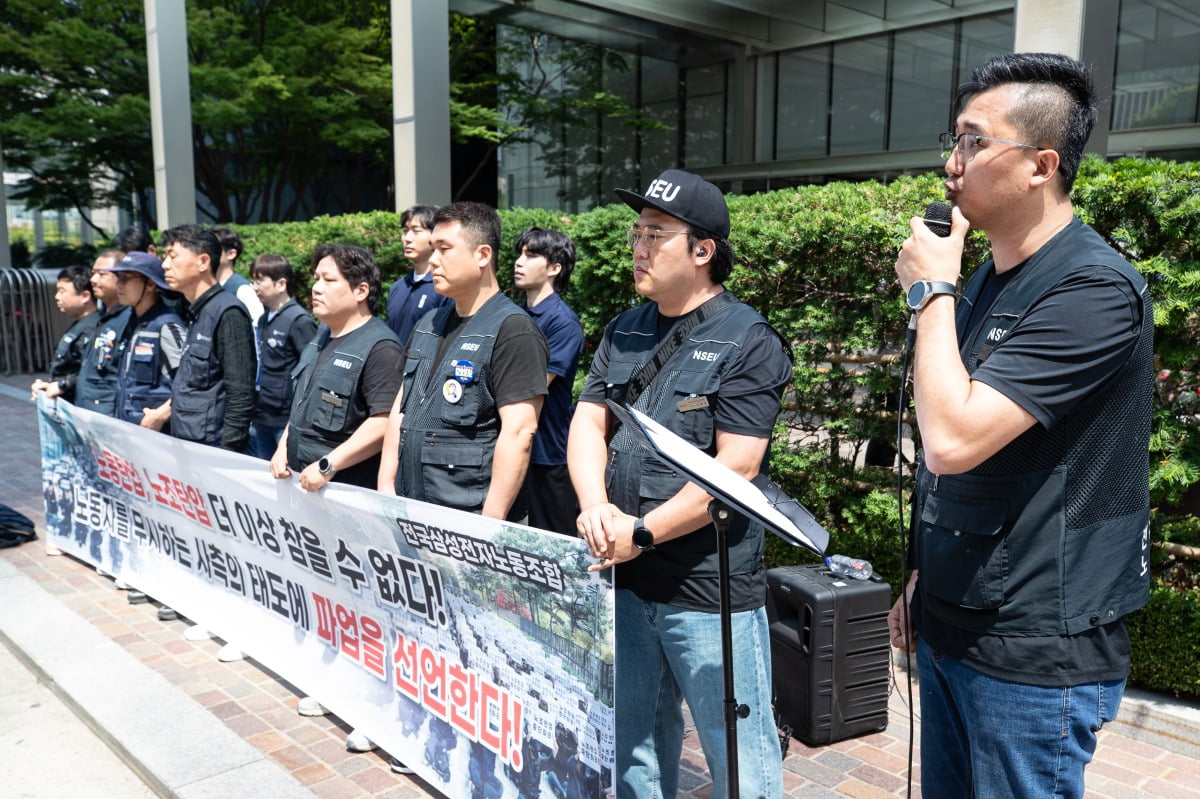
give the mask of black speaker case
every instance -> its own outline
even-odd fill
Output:
[[[886,619],[891,605],[890,588],[886,583],[859,580],[835,575],[822,565],[784,567],[768,570],[767,610],[770,629],[773,679],[779,725],[791,725],[793,736],[812,747],[887,728],[890,643]]]

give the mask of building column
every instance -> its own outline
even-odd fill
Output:
[[[1091,68],[1093,81],[1100,104],[1100,110],[1095,127],[1087,145],[1087,151],[1107,155],[1115,69],[1119,7],[1119,0],[1017,0],[1014,25],[1014,52],[1054,52],[1076,58]]]
[[[12,268],[10,242],[8,232],[7,199],[7,188],[3,180],[4,169],[3,149],[0,145],[0,268]]]
[[[449,39],[449,15],[448,0],[391,0],[395,204],[398,213],[414,204],[443,205],[451,201],[450,136],[449,102],[450,92],[448,45]]]
[[[196,222],[196,203],[187,47],[186,13],[184,0],[145,0],[145,7],[154,175],[155,179],[156,223],[160,230],[176,225]]]

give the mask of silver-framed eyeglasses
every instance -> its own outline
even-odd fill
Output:
[[[660,238],[665,238],[674,235],[687,232],[683,230],[665,230],[654,228],[644,228],[630,227],[627,231],[627,244],[630,249],[634,249],[638,245],[639,241],[643,242],[648,250],[653,250]]]
[[[941,157],[948,161],[957,147],[964,164],[972,161],[978,152],[980,141],[989,141],[1019,147],[1038,150],[1045,149],[1034,145],[1010,141],[974,133],[965,132],[955,135],[948,132],[939,135],[939,141],[941,149]]]

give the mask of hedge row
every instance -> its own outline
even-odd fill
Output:
[[[892,272],[897,249],[909,233],[908,220],[941,196],[941,176],[930,174],[890,182],[835,183],[729,198],[736,266],[727,287],[763,313],[794,345],[796,371],[772,448],[774,479],[808,506],[832,534],[830,550],[868,558],[893,586],[898,585],[900,507],[894,470],[864,463],[867,446],[883,451],[896,434],[895,399],[900,377],[896,359],[909,318]],[[1084,162],[1074,193],[1077,213],[1127,256],[1149,280],[1155,303],[1159,380],[1150,457],[1153,500],[1156,508],[1174,506],[1200,478],[1196,344],[1200,318],[1200,164],[1128,159],[1108,163],[1092,157]],[[636,215],[621,203],[570,216],[542,210],[516,209],[501,212],[504,234],[498,269],[503,286],[511,279],[514,238],[530,224],[559,229],[573,236],[579,262],[565,297],[581,316],[587,338],[586,363],[609,318],[636,302],[624,232]],[[379,212],[293,223],[239,227],[245,246],[242,269],[260,252],[284,253],[308,277],[308,259],[317,244],[337,240],[374,250],[388,284],[405,272],[398,216]],[[1182,613],[1178,603],[1194,608],[1198,597],[1159,587],[1134,628],[1138,637],[1136,678],[1153,687],[1200,695],[1200,662],[1193,642],[1200,633],[1200,615]],[[767,548],[772,566],[811,561],[806,554],[772,538]],[[1198,528],[1157,511],[1154,524],[1160,538]],[[967,263],[978,264],[986,258],[986,238],[976,231],[968,239]],[[1168,670],[1149,666],[1147,659],[1173,664]],[[1150,620],[1173,619],[1171,626]]]

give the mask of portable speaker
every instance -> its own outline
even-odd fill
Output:
[[[768,570],[767,610],[770,628],[774,688],[779,725],[790,725],[794,736],[810,746],[821,745],[886,728],[890,650],[887,617],[891,605],[889,584],[840,577],[823,566],[793,566]]]

